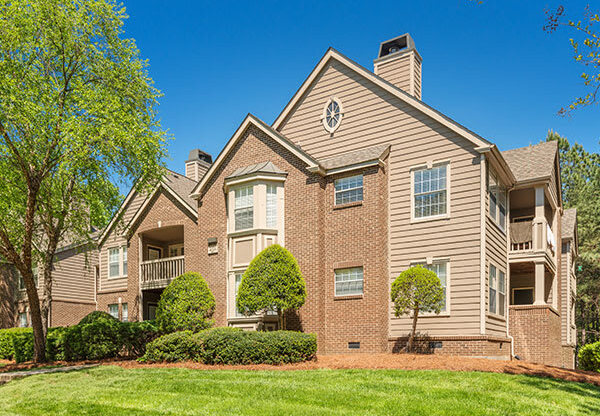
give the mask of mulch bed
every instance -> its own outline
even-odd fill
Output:
[[[143,364],[133,360],[114,360],[48,363],[39,365],[31,363],[16,364],[6,361],[0,361],[4,366],[0,367],[0,372],[19,371],[47,366],[92,364],[115,365],[128,369],[139,368],[184,368],[202,370],[304,370],[327,369],[387,369],[420,370],[476,371],[548,377],[570,381],[589,383],[600,387],[600,373],[566,369],[562,368],[531,363],[517,360],[509,361],[449,356],[402,354],[334,354],[330,355],[318,355],[315,360],[296,364],[276,365],[208,365],[192,362]]]

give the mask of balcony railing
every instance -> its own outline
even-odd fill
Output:
[[[166,287],[169,284],[171,280],[185,272],[185,267],[184,256],[177,256],[155,260],[145,261],[140,264],[140,281],[142,289]]]

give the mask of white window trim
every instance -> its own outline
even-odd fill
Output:
[[[436,263],[446,263],[446,310],[436,314],[432,312],[419,312],[419,317],[425,317],[429,318],[434,317],[449,317],[451,314],[451,292],[452,294],[451,285],[452,280],[451,277],[451,262],[449,257],[441,257],[437,258],[429,258],[414,260],[410,262],[410,267],[412,267],[421,264],[425,264],[430,265]]]
[[[129,273],[125,270],[124,265],[123,248],[128,246],[125,243],[120,245],[112,246],[107,248],[107,280],[114,280],[127,278]],[[119,251],[118,256],[119,274],[116,276],[110,276],[110,266],[111,265],[110,258],[110,251],[116,249]]]
[[[364,177],[363,173],[354,174],[341,177],[333,181],[334,199],[334,206],[337,207],[353,204],[363,203],[364,199]],[[356,189],[362,189],[363,193],[362,197],[359,201],[355,201],[344,203],[337,204],[337,194],[354,190]],[[362,177],[362,187],[357,187],[346,189],[340,191],[336,190],[336,182],[340,180],[349,178],[358,177],[358,176]]]
[[[507,312],[509,306],[508,302],[507,289],[509,288],[509,284],[507,274],[505,269],[500,267],[495,263],[490,261],[488,264],[487,277],[487,307],[486,309],[487,315],[501,320],[506,320]],[[490,300],[489,296],[490,280],[490,272],[491,266],[494,266],[496,270],[496,287],[494,288],[496,291],[496,312],[490,312]],[[504,315],[498,314],[499,306],[499,292],[498,288],[499,276],[500,272],[504,273],[505,285],[505,290],[504,292],[505,298],[504,305],[505,303]]]
[[[531,290],[532,292],[532,299],[535,300],[535,288],[533,287],[528,286],[526,287],[522,287],[512,288],[511,291],[511,302],[514,306],[514,299],[515,291],[520,290]]]
[[[502,233],[506,234],[509,220],[508,197],[508,191],[501,185],[499,177],[494,169],[490,167],[487,171],[486,186],[487,210],[487,216],[490,220]],[[496,198],[496,210],[495,214],[496,218],[492,217],[490,211],[491,203],[490,176],[494,176],[497,184],[498,190]],[[504,192],[504,207],[505,211],[504,226],[500,225],[500,193]],[[522,218],[526,218],[524,217],[516,217],[513,219]]]
[[[112,303],[107,305],[107,309],[109,314],[119,320],[120,320],[120,318],[119,303]],[[117,316],[112,315],[110,311],[111,310],[111,306],[115,306],[116,305],[117,307]]]
[[[353,267],[342,267],[334,269],[333,279],[334,287],[334,297],[337,298],[359,297],[363,297],[365,292],[365,285],[364,266],[357,266]],[[335,279],[336,275],[336,271],[341,270],[348,270],[351,269],[362,269],[362,279],[363,287],[361,293],[347,294],[343,294],[337,295],[337,283]],[[349,282],[360,281],[356,278],[355,280],[343,281],[344,282]]]
[[[442,160],[438,161],[432,161],[422,164],[412,166],[409,168],[410,180],[410,223],[417,223],[447,219],[451,218],[451,164],[450,160]],[[419,170],[430,169],[446,164],[446,213],[434,216],[422,217],[417,218],[414,211],[415,207],[414,180],[414,173]]]
[[[335,96],[331,96],[328,100],[323,108],[321,120],[322,124],[326,131],[332,134],[338,129],[342,122],[344,117],[344,112],[342,103],[340,99]],[[335,126],[331,127],[327,124],[327,109],[330,104],[335,101],[339,105],[340,116],[339,120]]]

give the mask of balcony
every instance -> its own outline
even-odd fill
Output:
[[[521,222],[514,222],[510,224],[510,251],[509,255],[511,262],[531,260],[544,260],[550,264],[551,268],[555,269],[555,258],[557,243],[551,228],[547,222],[523,221]]]
[[[144,290],[162,288],[166,287],[173,279],[185,272],[185,255],[154,260],[143,261],[140,265],[140,281],[141,289]]]

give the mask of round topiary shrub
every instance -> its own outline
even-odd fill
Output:
[[[118,321],[117,319],[108,313],[103,311],[94,311],[83,317],[79,323],[80,325],[93,323],[99,321],[109,321],[111,322]]]
[[[159,301],[156,314],[156,319],[159,329],[163,332],[171,332],[188,330],[196,332],[211,327],[214,322],[211,318],[214,312],[215,304],[215,299],[203,277],[199,273],[189,272],[174,279],[164,290]]]

